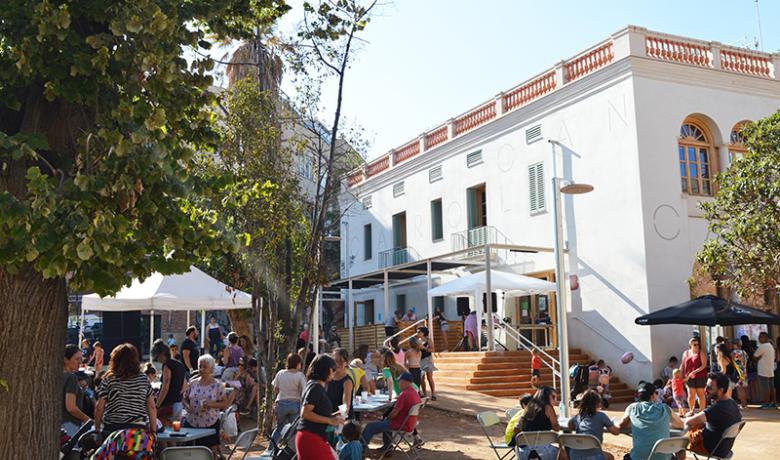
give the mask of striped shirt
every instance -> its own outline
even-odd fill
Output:
[[[152,393],[150,382],[144,373],[140,373],[124,381],[113,375],[103,379],[97,391],[97,397],[107,399],[103,419],[104,424],[121,424],[137,422],[148,422],[147,399]]]

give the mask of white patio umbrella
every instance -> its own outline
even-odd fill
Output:
[[[458,278],[428,290],[428,297],[445,296],[474,296],[476,308],[476,315],[477,325],[481,325],[482,308],[479,307],[479,300],[482,293],[491,292],[498,290],[506,291],[507,295],[513,296],[548,293],[556,290],[555,283],[540,279],[512,273],[494,270],[490,270],[490,278],[489,283],[486,276],[487,270]],[[492,315],[489,315],[488,325],[492,328]]]
[[[113,296],[101,297],[96,294],[84,295],[82,301],[82,316],[85,311],[108,311],[113,312],[151,310],[150,329],[150,345],[153,341],[154,321],[154,311],[192,311],[199,310],[203,311],[201,325],[201,346],[204,346],[205,311],[241,309],[251,308],[251,295],[228,286],[191,265],[189,272],[173,275],[164,275],[160,273],[154,273],[143,281],[134,278],[130,285],[123,288]]]

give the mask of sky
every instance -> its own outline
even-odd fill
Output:
[[[592,0],[588,1],[560,0],[532,1],[528,0],[397,0],[383,5],[361,36],[365,41],[346,76],[343,110],[348,121],[361,127],[370,146],[366,154],[367,159],[375,158],[508,89],[607,38],[630,23],[656,31],[739,46],[753,46],[759,34],[755,0],[692,0],[685,2],[664,0],[642,1]],[[764,51],[780,52],[780,0],[761,0],[759,4]],[[280,32],[291,32],[302,16],[299,0],[289,0],[293,8],[279,24]],[[332,84],[324,99],[334,100]],[[329,125],[331,120],[324,112],[323,121]]]

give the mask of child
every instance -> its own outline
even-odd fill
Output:
[[[339,453],[338,460],[362,460],[364,457],[363,443],[359,440],[362,432],[361,427],[358,423],[351,421],[343,425],[342,435],[346,443],[342,447]]]
[[[520,409],[512,417],[509,421],[505,433],[505,441],[508,446],[513,447],[515,446],[515,436],[521,431],[522,427],[519,423],[520,419],[522,416],[526,407],[531,400],[533,395],[529,393],[520,396],[519,403]]]
[[[579,413],[570,419],[568,425],[570,430],[574,431],[578,434],[587,434],[595,436],[601,442],[603,442],[603,433],[605,428],[614,435],[618,435],[620,431],[619,427],[615,425],[605,413],[600,411],[602,404],[602,399],[598,392],[592,390],[588,390],[581,395],[579,406]],[[576,450],[573,449],[569,451],[569,459],[572,460],[596,458],[601,454],[605,460],[614,460],[614,456],[610,453],[601,451],[600,449]]]
[[[410,348],[405,352],[406,366],[407,368],[414,378],[414,382],[418,387],[422,387],[422,377],[420,365],[421,357],[420,342],[415,337],[409,338],[409,344]]]
[[[155,368],[153,363],[146,363],[144,370],[144,374],[146,375],[149,380],[150,383],[154,383],[157,379],[156,374],[156,368]]]
[[[541,359],[538,355],[538,351],[536,349],[532,349],[531,354],[531,368],[532,372],[531,383],[532,388],[538,389],[540,376],[541,363]]]
[[[672,394],[674,401],[677,406],[678,412],[681,417],[686,413],[686,400],[685,383],[687,379],[682,377],[682,371],[678,368],[673,371],[672,377],[666,385],[672,389]]]
[[[434,315],[434,319],[439,321],[440,328],[444,344],[443,352],[449,351],[448,336],[449,327],[447,318],[445,317],[442,309],[437,309]]]

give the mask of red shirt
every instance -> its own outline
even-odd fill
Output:
[[[410,386],[401,392],[396,401],[395,408],[397,410],[397,414],[394,418],[390,419],[390,428],[393,430],[402,430],[406,432],[411,432],[416,427],[417,421],[417,416],[411,416],[406,420],[406,424],[402,427],[401,425],[406,418],[412,406],[421,402],[419,394]]]
[[[671,384],[673,392],[673,396],[677,397],[678,396],[684,396],[685,394],[684,383],[684,379],[680,378],[674,378],[670,381],[672,382]]]
[[[532,369],[540,369],[541,367],[541,359],[537,356],[532,356],[531,361],[531,365]]]

